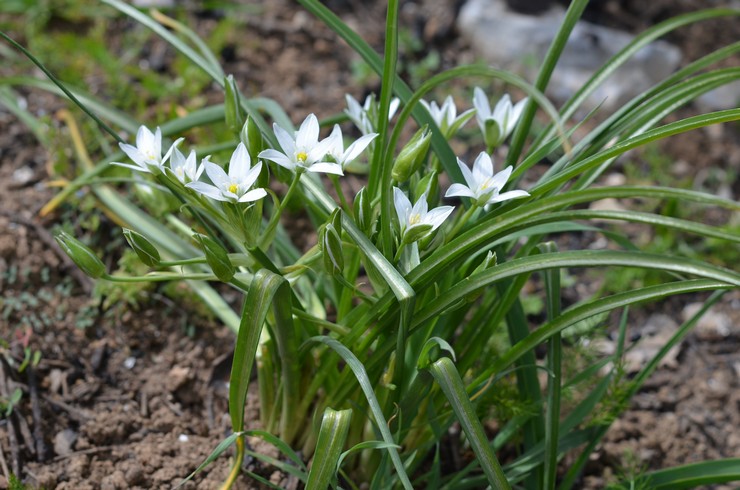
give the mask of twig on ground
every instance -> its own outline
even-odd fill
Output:
[[[21,475],[22,465],[18,441],[18,437],[15,426],[14,421],[17,417],[15,413],[10,413],[6,420],[7,420],[7,427],[8,437],[11,455],[11,461],[12,473],[16,475]],[[0,396],[6,399],[10,399],[10,394],[7,386],[5,365],[4,361],[0,359]]]
[[[36,376],[34,367],[30,366],[27,369],[27,377],[32,411],[33,427],[33,438],[36,449],[37,461],[44,463],[48,457],[48,448],[44,440],[42,422],[40,403]]]

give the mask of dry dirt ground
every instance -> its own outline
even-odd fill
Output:
[[[157,291],[136,311],[111,308],[91,298],[91,284],[58,249],[49,232],[61,215],[40,219],[36,213],[55,193],[46,186],[48,154],[13,116],[0,109],[0,337],[10,343],[1,352],[21,358],[25,347],[41,353],[39,364],[19,374],[5,361],[0,361],[0,397],[8,397],[18,387],[24,395],[10,416],[0,419],[0,488],[7,488],[6,474],[13,472],[34,487],[73,489],[171,488],[195,468],[229,432],[225,387],[234,337],[226,329],[197,315],[192,305],[179,305]],[[740,454],[740,295],[726,297],[705,323],[682,344],[633,401],[629,410],[619,419],[589,463],[580,488],[602,488],[610,476],[633,460],[636,467],[650,469]],[[227,72],[234,73],[247,92],[274,98],[297,115],[313,111],[324,117],[342,109],[344,92],[360,97],[369,87],[356,86],[348,68],[354,56],[329,31],[295,5],[272,1],[261,15],[244,27],[243,41],[228,54]],[[691,134],[667,149],[673,156],[701,167],[724,166],[737,174],[740,164],[737,128],[726,127],[708,146],[706,133]],[[407,8],[405,20],[413,21],[429,46],[442,52],[442,67],[474,58],[446,21],[454,15],[454,5],[445,3],[448,13],[431,17],[422,9]],[[635,29],[685,9],[696,9],[702,2],[661,2],[650,8],[651,19],[639,14],[639,2],[605,2],[618,13],[609,23]],[[703,298],[678,299],[636,317],[630,331],[645,338],[661,336],[666,322],[680,322],[687,305]],[[346,19],[376,46],[382,41],[382,11],[359,2],[330,2],[330,6],[343,9]],[[703,30],[690,29],[672,38],[695,58],[718,31],[705,23]],[[228,470],[227,458],[219,459],[185,488],[216,488]],[[250,458],[247,468],[284,487],[296,487],[296,482]],[[32,109],[53,111],[61,107],[59,101],[29,92]],[[198,30],[206,34],[214,21],[201,17]],[[103,217],[100,228],[112,233],[115,227]],[[241,478],[237,488],[257,488],[255,484]],[[116,21],[115,28],[131,28],[126,21]],[[729,186],[736,197],[740,191],[737,182]],[[733,42],[739,35],[720,31]]]

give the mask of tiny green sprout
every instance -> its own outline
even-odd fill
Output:
[[[195,234],[194,238],[198,243],[204,252],[207,264],[210,266],[214,274],[220,281],[229,282],[233,277],[235,273],[235,269],[230,260],[227,251],[217,242],[207,235],[199,234]]]
[[[155,267],[161,262],[160,254],[154,245],[142,235],[130,229],[124,228],[123,230],[123,234],[126,240],[142,263],[150,267]]]
[[[392,176],[393,180],[399,183],[407,181],[421,166],[428,152],[430,146],[432,133],[429,130],[428,125],[424,125],[412,138],[409,142],[400,152],[392,168]]]
[[[81,242],[63,231],[55,235],[55,240],[64,251],[83,272],[92,278],[97,279],[106,274],[105,266],[98,256],[88,247]]]

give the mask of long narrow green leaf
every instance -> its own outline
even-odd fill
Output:
[[[343,359],[354,374],[364,394],[376,424],[378,430],[382,436],[384,442],[388,444],[387,449],[394,467],[403,486],[408,490],[413,488],[410,482],[402,461],[396,448],[397,446],[390,431],[386,420],[382,412],[380,405],[374,392],[372,384],[363,365],[351,351],[337,340],[324,336],[318,336],[309,338],[307,342],[317,342],[325,344],[337,353]]]
[[[327,407],[323,415],[315,453],[306,484],[306,490],[323,490],[327,489],[337,473],[339,459],[346,441],[350,425],[352,410],[336,411]]]
[[[428,369],[443,391],[463,429],[472,448],[487,478],[489,485],[495,490],[509,489],[511,488],[496,457],[491,449],[483,427],[467,394],[463,382],[450,358],[443,357],[431,364]]]
[[[475,378],[470,386],[475,386],[484,382],[490,375],[503,369],[526,352],[530,350],[553,334],[579,321],[597,314],[633,304],[637,304],[677,294],[699,291],[709,291],[727,288],[727,283],[710,280],[699,279],[670,283],[642,288],[614,295],[598,300],[592,301],[566,311],[554,321],[547,323],[531,334],[524,340],[514,346]]]
[[[587,267],[620,266],[662,270],[701,277],[724,283],[724,287],[740,287],[740,274],[736,272],[691,259],[639,252],[579,250],[526,257],[500,264],[495,267],[471,276],[445,292],[444,296],[415,313],[414,325],[421,324],[439,314],[463,298],[489,285],[510,277],[514,277],[520,274],[562,267]]]
[[[648,473],[637,480],[636,485],[648,485],[652,489],[659,490],[663,489],[670,490],[677,490],[697,487],[701,485],[709,485],[740,481],[740,458],[723,459],[689,464]]]
[[[218,444],[212,453],[189,475],[178,484],[174,489],[179,488],[189,481],[212,462],[215,460],[239,438],[243,436],[243,433],[233,433]]]
[[[545,433],[545,442],[544,478],[542,488],[548,490],[554,489],[556,485],[560,415],[562,351],[561,333],[557,331],[548,341],[547,367],[549,372],[547,390]],[[561,314],[560,269],[550,269],[544,275],[545,281],[547,312],[547,321],[552,321]],[[557,246],[551,241],[540,246],[540,250],[545,253],[557,252]]]
[[[223,79],[223,74],[179,38],[173,34],[152,18],[133,7],[119,0],[100,0],[103,2],[122,12],[153,31],[185,55],[191,61],[215,79]]]
[[[657,140],[710,125],[740,120],[740,109],[724,110],[687,118],[655,128],[625,140],[587,159],[570,166],[547,181],[539,184],[530,190],[531,195],[540,195],[561,186],[574,177],[606,161],[621,155],[627,151]]]
[[[574,27],[580,18],[589,0],[573,0],[570,4],[556,35],[548,49],[534,85],[539,91],[544,92],[548,86],[551,76]],[[508,153],[508,161],[516,163],[524,146],[525,140],[529,132],[535,113],[535,107],[531,99],[526,104],[519,122],[516,127]]]

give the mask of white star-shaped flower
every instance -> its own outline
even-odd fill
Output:
[[[327,139],[328,143],[328,147],[327,154],[331,156],[343,169],[349,163],[355,160],[367,147],[378,134],[376,133],[365,134],[350,144],[345,150],[342,132],[339,125],[335,125],[332,132]]]
[[[319,125],[318,120],[314,114],[310,114],[304,121],[297,132],[293,135],[278,125],[274,124],[274,132],[283,151],[283,153],[275,149],[269,149],[261,151],[258,157],[266,159],[295,172],[307,171],[317,173],[326,173],[343,175],[342,166],[336,163],[325,161],[328,149],[331,143],[327,138],[319,143]]]
[[[394,203],[401,230],[402,242],[407,243],[412,243],[426,236],[438,228],[453,211],[455,207],[449,206],[441,206],[428,211],[427,196],[425,192],[412,207],[411,202],[401,189],[394,187]]]
[[[442,105],[439,107],[435,101],[429,102],[421,100],[421,104],[427,109],[442,133],[448,136],[448,131],[452,133],[456,132],[472,115],[474,109],[469,109],[458,116],[456,107],[452,96],[447,96]]]
[[[175,148],[184,138],[177,139],[163,157],[162,154],[162,135],[159,126],[153,134],[149,129],[142,125],[137,132],[136,141],[136,146],[124,143],[119,143],[120,148],[124,151],[135,164],[134,165],[117,162],[112,162],[112,164],[129,168],[136,171],[151,173],[161,173],[163,165],[168,159]]]
[[[344,111],[349,118],[362,133],[363,135],[367,135],[375,131],[377,111],[374,94],[368,95],[365,100],[362,107],[355,98],[347,94],[345,96],[347,107]],[[390,103],[389,109],[388,120],[391,120],[395,114],[400,104],[399,98],[393,98]]]
[[[213,185],[198,181],[186,184],[186,186],[204,195],[216,200],[230,202],[253,202],[266,196],[266,191],[261,188],[252,189],[261,171],[262,165],[261,161],[252,168],[250,156],[244,144],[239,143],[230,160],[228,175],[220,166],[209,161],[207,156],[202,163]]]
[[[176,148],[174,148],[170,159],[170,169],[177,179],[184,184],[191,182],[198,181],[203,172],[205,167],[202,163],[199,167],[196,163],[196,154],[192,149],[187,158]]]
[[[513,167],[509,166],[494,175],[493,162],[488,153],[480,152],[473,165],[472,172],[465,163],[458,158],[458,165],[468,186],[459,183],[451,184],[444,197],[471,197],[477,206],[483,206],[512,199],[530,196],[528,192],[521,190],[517,190],[500,193],[513,171]]]
[[[483,134],[486,145],[490,148],[494,148],[498,146],[511,134],[517,123],[521,115],[528,98],[521,99],[516,105],[512,105],[510,97],[507,93],[500,99],[492,112],[489,100],[481,88],[477,87],[474,90],[474,97],[473,102],[476,112],[476,118]]]

